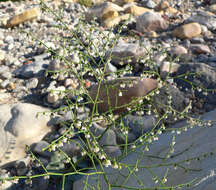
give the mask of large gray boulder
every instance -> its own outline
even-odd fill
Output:
[[[183,186],[182,189],[199,190],[213,190],[216,186],[216,158],[215,160],[216,143],[215,139],[216,133],[216,122],[210,127],[201,127],[195,126],[177,135],[177,133],[165,133],[159,136],[159,141],[155,141],[152,145],[149,146],[149,152],[144,152],[145,145],[140,147],[136,151],[129,154],[120,161],[130,167],[126,168],[124,166],[121,170],[110,168],[105,168],[105,173],[110,184],[112,190],[119,190],[137,188],[137,189],[146,188],[151,188],[167,186],[168,187],[175,186],[192,182],[189,187]],[[100,187],[100,190],[104,190],[109,189],[103,175],[93,175],[84,177],[80,180],[76,181],[73,188],[75,190],[83,189],[84,186],[88,189],[92,187]],[[215,110],[204,115],[202,119],[210,120],[214,120],[216,115],[216,110]],[[174,136],[175,137],[174,153],[172,153],[170,158],[164,159],[170,150],[171,143]],[[166,176],[167,181],[164,185],[160,182],[164,177]],[[135,165],[138,168],[135,172]],[[85,186],[85,181],[89,185]],[[183,127],[185,123],[179,126]],[[130,174],[129,170],[134,172]],[[159,182],[155,184],[155,180]]]

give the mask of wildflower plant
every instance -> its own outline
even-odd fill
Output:
[[[212,156],[213,152],[207,153],[198,157],[188,158],[175,163],[171,162],[167,164],[161,162],[156,165],[141,165],[140,163],[143,157],[152,157],[162,160],[170,159],[179,155],[175,151],[175,140],[178,135],[197,125],[206,126],[210,127],[213,121],[203,121],[198,118],[193,117],[190,111],[193,103],[189,102],[185,109],[180,111],[172,107],[173,98],[169,86],[170,80],[177,77],[188,82],[192,87],[192,89],[208,91],[209,90],[195,84],[187,80],[188,75],[195,75],[198,73],[189,73],[179,76],[174,76],[169,72],[163,80],[161,77],[160,72],[153,59],[153,49],[150,49],[145,56],[138,58],[144,69],[136,74],[141,78],[155,78],[158,83],[158,87],[145,96],[134,100],[129,104],[123,107],[127,107],[127,111],[123,113],[116,115],[112,109],[104,113],[98,113],[97,106],[100,102],[99,96],[100,88],[108,79],[116,79],[126,76],[131,76],[133,72],[133,67],[129,64],[119,69],[115,72],[107,72],[106,69],[112,58],[111,54],[106,58],[107,49],[111,52],[119,39],[123,37],[123,29],[127,26],[126,22],[121,24],[114,36],[112,28],[103,31],[99,29],[97,20],[93,20],[90,25],[86,24],[85,19],[81,17],[75,28],[72,29],[64,23],[61,16],[41,1],[41,9],[54,16],[59,23],[59,28],[70,33],[70,38],[55,38],[61,41],[63,45],[59,51],[54,50],[41,41],[38,41],[31,32],[26,34],[39,42],[39,44],[47,48],[47,51],[56,59],[63,63],[63,65],[60,70],[51,70],[47,71],[46,76],[55,81],[63,75],[72,77],[76,83],[69,88],[48,88],[48,93],[57,98],[64,106],[60,106],[50,113],[41,113],[57,116],[59,112],[71,111],[73,114],[71,121],[62,121],[57,125],[65,129],[61,136],[53,140],[48,139],[50,145],[43,149],[43,151],[55,152],[49,164],[46,167],[33,153],[28,146],[26,151],[31,155],[32,163],[41,168],[43,172],[36,175],[24,176],[14,176],[7,178],[1,178],[1,184],[8,180],[12,180],[16,182],[25,178],[25,183],[31,186],[34,178],[41,177],[55,179],[57,177],[61,179],[61,190],[65,189],[69,180],[76,181],[80,176],[85,176],[85,188],[90,189],[94,188],[88,182],[88,177],[93,176],[99,179],[102,176],[109,189],[116,188],[123,189],[171,189],[184,188],[191,185],[194,181],[170,187],[166,185],[168,173],[171,167],[175,169],[181,167],[186,171],[191,170],[189,165],[191,161],[201,159],[205,156]],[[130,127],[123,122],[123,118],[130,114],[137,115],[141,117],[145,115],[154,115],[156,121],[153,128],[132,141],[129,141]],[[170,147],[165,157],[161,157],[147,154],[152,143],[159,140],[161,133],[172,132],[173,136],[169,146]],[[120,142],[118,145],[122,153],[119,157],[113,157],[108,154],[106,150],[107,145],[100,142],[105,135],[108,140],[111,129],[120,134]],[[124,181],[121,185],[117,184],[111,184],[105,171],[108,166],[120,172],[123,168],[128,171],[124,177]],[[152,188],[145,188],[145,181],[141,181],[136,175],[136,172],[143,169],[148,170],[150,176],[157,186]],[[135,164],[126,165],[120,161],[131,153],[136,151],[141,147],[143,147]],[[165,121],[171,116],[174,118],[174,121],[187,119],[188,124],[181,128],[168,128]],[[168,93],[166,104],[158,102],[163,109],[163,113],[158,109],[158,105],[154,105],[154,97],[159,96],[162,88],[166,89]],[[78,155],[69,155],[61,149],[66,143],[70,144],[74,142]],[[131,187],[125,185],[131,176],[135,176],[141,188]],[[98,88],[95,100],[89,94],[89,87],[93,83],[98,83]],[[122,97],[126,86],[132,87],[134,83],[121,82],[118,96]],[[163,167],[167,168],[162,178],[156,175],[151,168]],[[105,126],[100,134],[92,129],[96,122],[97,123]],[[66,55],[74,54],[78,59],[68,59]],[[163,53],[167,54],[161,46],[155,48]],[[88,112],[88,117],[80,117],[82,112]],[[92,1],[80,1],[84,3],[90,5]],[[91,110],[85,107],[91,103]],[[98,189],[103,188],[98,183]],[[76,137],[79,141],[74,140]],[[87,79],[91,78],[91,82]],[[189,146],[185,152],[189,150]]]

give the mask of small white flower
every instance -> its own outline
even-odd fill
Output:
[[[99,157],[101,160],[106,158],[104,154],[98,153]]]
[[[111,166],[111,161],[109,160],[105,160],[103,163],[105,167]]]
[[[147,115],[151,115],[151,111],[149,110],[147,113]]]
[[[83,150],[81,153],[82,156],[85,156],[86,155],[86,151]]]
[[[162,183],[166,183],[167,181],[167,179],[165,177],[162,181],[164,182]]]
[[[122,92],[120,91],[118,95],[121,96],[122,96]]]
[[[121,89],[122,88],[125,88],[126,84],[124,83],[120,84]]]
[[[149,151],[149,149],[147,145],[144,150],[147,151]]]
[[[99,152],[100,148],[99,150],[99,147],[96,146],[94,149],[95,154],[96,153]]]
[[[116,163],[115,163],[111,166],[113,167],[111,168],[118,169],[118,164]]]

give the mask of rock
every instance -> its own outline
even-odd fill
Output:
[[[188,53],[187,49],[183,46],[179,45],[171,47],[170,54],[176,56],[184,55]]]
[[[93,17],[97,17],[98,18],[102,21],[103,21],[109,18],[113,19],[113,18],[118,16],[118,12],[124,10],[123,8],[113,3],[109,2],[104,2],[106,3],[102,3],[98,5],[96,5],[89,9],[87,13],[86,14],[86,20],[89,21],[93,19]]]
[[[60,100],[64,97],[64,93],[66,89],[64,86],[60,86],[56,88],[55,87],[53,88],[49,88],[46,90],[50,91],[47,96],[47,101],[52,104],[56,104],[59,103]]]
[[[125,7],[125,12],[128,13],[132,14],[136,16],[139,16],[145,13],[146,12],[152,12],[152,10],[144,7],[140,7],[134,4],[130,4],[130,7],[129,5],[126,9]]]
[[[116,25],[117,25],[122,21],[128,20],[130,18],[130,14],[124,14],[117,17],[108,19],[107,19],[103,22],[103,26],[108,28],[113,27]]]
[[[210,30],[215,30],[216,26],[216,17],[215,15],[211,15],[206,12],[202,11],[198,11],[192,14],[194,15],[190,17],[185,21],[188,22],[196,22],[203,25],[208,26],[206,27]]]
[[[18,77],[23,78],[29,79],[30,78],[35,77],[39,77],[44,75],[45,73],[46,68],[47,70],[48,64],[46,62],[42,61],[38,62],[33,62],[29,64],[24,65],[19,68],[15,70],[14,70],[13,74]]]
[[[146,49],[142,48],[138,43],[129,43],[120,41],[112,50],[112,52],[108,51],[106,53],[106,57],[111,57],[112,62],[116,65],[124,65],[128,64],[135,65],[141,57],[143,57],[146,53]]]
[[[164,78],[169,74],[167,73],[171,74],[177,72],[180,66],[179,64],[171,62],[165,61],[166,62],[162,62],[162,64],[160,66],[160,74],[162,78]]]
[[[155,8],[156,11],[162,11],[170,7],[170,5],[168,1],[164,1],[164,0],[160,2]]]
[[[95,123],[92,124],[94,125],[90,128],[91,132],[96,136],[94,137],[98,137],[103,134],[102,138],[98,141],[99,144],[103,149],[106,154],[110,157],[117,157],[121,155],[121,151],[117,144],[116,140],[116,136],[114,131],[110,129],[109,129],[105,132],[106,129],[102,127]]]
[[[172,97],[171,104],[172,108],[178,111],[178,112],[182,112],[189,104],[189,100],[188,96],[177,88],[170,84],[167,85],[160,88],[160,93],[153,96],[152,104],[156,109],[159,114],[160,118],[166,111],[167,107],[163,105],[168,105],[169,99],[168,97],[170,96]],[[163,122],[168,124],[176,122],[172,114],[168,114],[168,119],[167,117],[165,121]]]
[[[19,159],[22,159],[25,155],[25,146],[30,145],[36,142],[41,140],[49,131],[50,133],[50,129],[49,125],[53,124],[49,116],[39,114],[38,118],[36,118],[36,114],[49,111],[49,110],[36,105],[25,103],[20,103],[13,105],[1,105],[0,120],[1,125],[0,128],[1,136],[6,138],[0,138],[0,145],[1,143],[0,150],[1,153],[0,158],[0,164],[3,165]]]
[[[148,93],[157,87],[157,81],[153,79],[146,78],[142,80],[136,77],[124,77],[126,78],[122,78],[105,82],[100,85],[99,95],[97,101],[101,101],[101,103],[98,103],[97,106],[96,106],[99,112],[106,112],[110,110],[111,110],[115,113],[119,113],[127,111],[128,104],[132,103],[137,98],[141,98],[145,96]],[[98,85],[94,85],[89,89],[89,94],[94,101],[96,97],[98,90]],[[91,108],[94,105],[90,104]]]
[[[0,67],[0,78],[2,79],[6,79],[11,78],[11,73],[9,72],[10,70],[8,66],[3,65],[1,66]],[[5,73],[9,74],[7,75],[9,76],[5,76]]]
[[[123,6],[124,4],[133,3],[135,1],[133,0],[116,0],[113,2],[120,6]]]
[[[151,31],[157,31],[166,30],[168,28],[168,24],[165,21],[161,16],[159,13],[149,12],[147,12],[137,17],[136,24],[136,30],[143,33]]]
[[[67,78],[64,83],[64,86],[67,87],[71,86],[73,89],[77,89],[77,88],[79,84],[77,79],[73,78]]]
[[[81,148],[82,146],[80,145],[83,145],[81,141],[78,139],[73,139],[68,143],[63,143],[63,146],[59,148],[63,151],[63,152],[67,154],[70,158],[77,156],[80,156],[81,154],[82,149]]]
[[[210,0],[210,4],[213,5],[211,4],[216,4],[216,0]]]
[[[190,24],[185,24],[179,27],[177,27],[174,31],[173,29],[172,35],[181,39],[191,38],[199,36],[201,33],[202,32],[201,27],[199,23],[188,23]]]
[[[31,8],[33,9],[30,9],[18,15],[16,15],[7,21],[6,25],[3,27],[10,28],[8,27],[13,27],[25,22],[28,21],[32,20],[36,18],[40,15],[39,9],[35,8]]]
[[[6,58],[5,57],[6,52],[1,50],[0,51],[0,61],[2,61]]]
[[[35,177],[37,178],[33,178],[32,181],[32,185],[31,189],[33,190],[37,190],[39,186],[40,188],[40,190],[47,190],[49,187],[49,179],[48,179],[44,177]]]
[[[107,64],[106,62],[105,71],[106,73],[110,74],[111,73],[115,73],[117,70],[117,68],[109,62]]]
[[[178,10],[172,7],[168,7],[168,8],[164,10],[165,13],[170,15],[174,15],[178,13]]]
[[[126,186],[128,188],[133,188],[140,189],[144,187],[148,189],[154,189],[160,187],[160,183],[156,183],[156,179],[163,180],[165,174],[168,168],[165,183],[165,187],[174,187],[191,182],[189,189],[203,190],[204,189],[212,189],[216,186],[215,175],[215,170],[212,166],[216,165],[215,155],[215,144],[216,126],[215,124],[211,127],[200,127],[196,126],[191,129],[189,127],[187,132],[183,132],[181,135],[172,134],[171,132],[164,133],[159,136],[159,140],[152,143],[149,147],[149,152],[144,152],[146,144],[142,146],[135,151],[129,154],[120,161],[123,165],[121,170],[110,168],[112,167],[104,168],[106,178],[112,186],[112,190],[125,189],[122,185]],[[103,176],[105,175],[92,175],[88,177],[88,184],[92,184],[87,189],[100,187],[101,190],[104,190],[109,188]],[[83,176],[81,180],[76,181],[73,186],[73,190],[78,190],[84,188],[87,176]],[[174,154],[171,154],[171,157],[166,159],[158,159],[159,156],[165,158],[168,152],[170,152],[170,146],[174,135],[175,135]],[[214,120],[216,112],[215,110],[204,115],[204,119],[209,120]],[[151,168],[151,172],[149,172],[149,166],[156,166]],[[95,170],[90,170],[89,173],[95,172]],[[126,167],[124,165],[130,166],[130,170]],[[182,123],[180,127],[185,127]],[[137,171],[135,170],[135,166],[137,166]],[[133,174],[129,171],[133,170]],[[184,189],[189,188],[183,186]],[[154,178],[156,175],[158,178]],[[160,167],[162,165],[165,167]]]
[[[127,126],[129,128],[130,132],[134,134],[137,139],[145,133],[151,131],[154,127],[156,123],[154,116],[150,115],[140,116],[126,115],[122,120],[125,126]]]
[[[51,157],[53,153],[48,151],[48,150],[43,151],[42,149],[48,147],[50,144],[47,142],[42,140],[42,141],[35,143],[31,145],[31,149],[33,153],[36,153],[43,157],[49,158]]]
[[[38,86],[38,82],[39,82],[38,78],[32,78],[26,81],[26,87],[29,89],[33,89],[37,87]]]
[[[202,92],[206,91],[204,89],[216,89],[216,82],[215,84],[216,78],[216,68],[204,63],[184,63],[186,64],[181,64],[176,74],[177,76],[182,74],[189,73],[198,73],[200,74],[195,76],[189,75],[187,78],[187,80],[193,83],[196,87],[200,87],[204,88],[201,92],[200,92],[196,90],[195,92],[195,96],[200,98],[204,99],[204,107],[208,104],[214,105],[215,107],[216,103],[216,98],[215,93],[211,92],[208,93],[208,96],[205,96]],[[191,85],[184,81],[180,79],[175,79],[174,81],[176,82],[179,88],[183,88],[184,92],[187,89],[191,89]]]
[[[210,6],[209,9],[211,12],[216,13],[216,4],[214,4]]]
[[[147,0],[145,4],[146,7],[152,9],[153,9],[158,5],[152,0]]]
[[[28,167],[30,163],[31,160],[29,156],[26,157],[16,161],[14,164],[14,166],[16,170],[18,176],[22,176],[26,175],[26,174],[28,171]]]
[[[192,44],[190,47],[191,51],[197,54],[205,54],[208,53],[206,54],[210,53],[211,53],[211,52],[210,48],[206,45],[202,44]]]

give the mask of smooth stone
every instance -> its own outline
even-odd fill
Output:
[[[125,126],[128,126],[131,133],[133,133],[136,137],[137,138],[141,136],[145,133],[151,131],[154,127],[156,123],[156,119],[151,115],[140,116],[126,115],[122,120]]]
[[[40,14],[40,12],[38,8],[34,8],[30,9],[18,15],[13,16],[12,18],[7,21],[6,25],[2,25],[7,28],[16,26],[27,21],[33,20],[33,19],[37,18]]]
[[[209,9],[211,12],[216,13],[216,4],[214,4],[210,6]]]
[[[192,44],[190,47],[191,51],[197,54],[206,54],[211,53],[211,52],[210,48],[206,45],[202,44]]]
[[[116,0],[113,2],[120,6],[124,6],[122,5],[132,3],[135,1],[133,0]]]
[[[5,43],[13,43],[14,41],[14,40],[13,36],[10,35],[6,36],[6,38],[4,40]]]
[[[47,99],[48,103],[54,104],[55,103],[59,100],[59,95],[58,94],[50,93],[47,95]]]
[[[49,158],[51,157],[53,153],[48,151],[48,150],[43,151],[42,149],[48,147],[50,144],[47,142],[42,140],[42,141],[35,143],[31,145],[31,149],[33,153],[36,153],[43,157]]]
[[[63,143],[63,146],[59,148],[63,151],[63,152],[67,154],[70,158],[72,158],[76,156],[80,156],[81,154],[82,149],[80,148],[83,146],[82,142],[78,139],[71,139],[73,140],[69,140],[71,141],[67,143]]]
[[[3,81],[2,81],[0,85],[1,88],[5,89],[10,82],[11,81],[7,79]]]
[[[176,63],[165,61],[166,62],[162,62],[160,66],[160,74],[162,78],[164,78],[169,74],[167,73],[171,74],[177,72],[180,66],[178,63]]]
[[[42,61],[38,62],[33,62],[29,64],[21,66],[21,67],[15,70],[14,70],[13,74],[18,77],[23,78],[29,79],[30,78],[42,76],[44,75],[46,68],[47,70],[48,64],[46,62]]]
[[[173,30],[172,35],[181,39],[191,38],[199,36],[201,33],[202,32],[201,27],[199,23],[195,23],[195,22],[193,23],[185,24]]]
[[[92,127],[90,129],[92,133],[93,133],[95,137],[98,137],[103,134],[102,138],[98,141],[99,144],[103,149],[106,154],[110,157],[117,157],[121,155],[121,151],[117,144],[116,139],[116,135],[114,131],[110,129],[108,129],[105,133],[106,128],[101,127],[101,126],[96,123],[93,123]]]
[[[166,22],[161,16],[159,13],[149,12],[147,12],[137,17],[136,22],[136,30],[143,33],[153,31],[159,31],[166,30],[168,28],[168,24]]]
[[[26,87],[29,89],[33,89],[37,87],[38,86],[38,82],[39,82],[38,78],[32,78],[26,81]]]
[[[32,185],[31,189],[34,190],[38,190],[38,186],[40,189],[41,190],[45,190],[49,189],[49,179],[47,179],[43,177],[35,177],[37,178],[33,178],[32,181]]]
[[[53,122],[49,116],[43,115],[39,113],[51,111],[48,109],[46,109],[40,106],[35,105],[26,103],[17,103],[19,104],[7,105],[0,105],[0,120],[1,124],[0,128],[1,136],[6,138],[0,138],[0,152],[1,152],[0,159],[0,166],[10,162],[24,158],[26,154],[25,151],[25,146],[30,145],[41,140],[51,129],[49,126],[53,124]],[[37,119],[36,116],[37,114],[39,114]]]
[[[126,186],[128,188],[142,189],[143,187],[152,189],[157,188],[160,184],[155,183],[154,176],[159,177],[157,178],[162,180],[168,168],[168,171],[166,177],[167,181],[165,184],[166,187],[170,187],[177,186],[181,184],[185,184],[193,180],[196,180],[191,184],[190,189],[202,190],[208,188],[213,190],[216,185],[215,174],[216,170],[212,166],[216,165],[215,152],[215,144],[216,126],[215,123],[210,127],[202,127],[196,126],[191,129],[189,127],[187,132],[183,132],[179,135],[173,134],[169,132],[161,134],[158,141],[156,141],[149,145],[149,152],[144,152],[146,144],[140,147],[140,148],[124,157],[120,162],[130,167],[130,168],[122,166],[121,170],[110,168],[112,167],[104,168],[105,174],[113,190],[121,190],[125,189],[122,185]],[[100,187],[100,190],[105,190],[109,188],[104,178],[104,175],[93,175],[89,176],[83,176],[83,178],[73,183],[73,190],[83,189],[84,186],[88,189]],[[174,135],[175,137],[174,153],[172,157],[165,159],[158,159],[158,157],[165,158],[168,152],[170,152],[170,145]],[[216,111],[214,111],[207,113],[202,117],[206,120],[215,120]],[[88,180],[88,184],[92,184],[89,186],[85,186],[86,179]],[[186,172],[181,166],[182,166],[189,170]],[[184,128],[185,124],[184,123],[179,126]],[[188,165],[186,161],[192,158]],[[208,153],[208,156],[204,157],[204,153]],[[95,172],[95,170],[90,170],[89,173]],[[135,175],[131,175],[132,169]],[[138,171],[134,170],[137,165]],[[174,167],[176,162],[178,167]],[[177,163],[181,163],[179,168]],[[96,171],[100,171],[99,166]],[[119,186],[121,187],[114,187],[111,185]],[[213,155],[209,154],[213,151]],[[193,158],[200,158],[198,160]],[[150,173],[149,170],[150,166],[151,171]],[[162,165],[165,167],[160,167]],[[187,188],[186,186],[182,188]]]
[[[123,65],[128,64],[135,65],[139,59],[145,55],[146,53],[146,49],[142,48],[138,43],[129,43],[120,41],[113,49],[112,52],[108,51],[106,53],[106,57],[110,57],[111,55],[111,59],[115,65]]]
[[[6,52],[2,50],[0,50],[0,61],[3,61],[5,58]]]
[[[97,108],[100,113],[105,112],[111,110],[115,113],[119,113],[127,111],[128,104],[133,103],[131,102],[136,101],[136,98],[141,98],[148,94],[151,91],[156,88],[157,88],[157,81],[153,79],[145,78],[142,80],[137,77],[124,77],[126,78],[122,78],[105,82],[103,82],[100,86],[99,95],[97,101],[102,101],[96,105]],[[97,95],[98,89],[98,85],[96,84],[97,85],[92,85],[92,86],[89,91],[89,94],[91,98],[95,101]],[[122,83],[124,85],[125,83],[125,87],[121,87]],[[122,96],[119,96],[120,91],[121,93]],[[90,104],[91,108],[94,105]]]
[[[113,17],[112,13],[118,13],[119,11],[123,11],[124,9],[116,4],[109,2],[105,2],[103,3],[102,3],[98,5],[96,5],[92,7],[87,11],[85,17],[86,15],[86,20],[89,21],[93,19],[95,17],[99,18],[102,21],[107,19],[111,17],[112,19]],[[114,17],[119,16],[115,14]]]
[[[22,176],[26,175],[26,172],[27,174],[29,168],[28,167],[30,163],[31,159],[30,160],[30,156],[26,156],[26,157],[16,161],[15,160],[14,167],[16,170],[18,176]]]
[[[189,105],[189,99],[186,94],[181,91],[177,88],[176,88],[171,84],[167,84],[169,85],[163,86],[164,87],[160,88],[160,92],[159,94],[155,94],[153,97],[152,103],[155,108],[160,116],[160,117],[165,113],[167,109],[164,105],[168,105],[168,100],[169,102],[168,96],[171,96],[172,98],[171,102],[172,108],[178,111],[178,112],[182,112],[185,108],[185,107]],[[168,114],[168,118],[167,118],[163,121],[168,124],[176,122],[173,116],[173,114]]]
[[[115,73],[117,70],[117,68],[109,62],[107,64],[106,62],[105,71],[105,72],[109,74],[110,73]]]
[[[216,17],[215,15],[211,15],[206,12],[202,11],[198,11],[194,13],[192,13],[194,14],[185,21],[190,22],[196,22],[203,25],[208,26],[206,27],[210,30],[215,30],[216,28]]]
[[[147,0],[147,2],[145,4],[146,7],[152,9],[153,9],[158,5],[152,0]]]
[[[168,7],[168,8],[164,10],[165,13],[171,15],[173,15],[178,14],[178,10],[172,7]]]
[[[170,7],[170,3],[168,1],[164,1],[164,0],[160,2],[155,8],[156,11],[162,11]]]
[[[125,8],[125,12],[128,13],[132,14],[136,16],[139,16],[145,13],[146,12],[151,12],[152,10],[147,8],[138,6],[134,4],[131,4],[126,7]]]
[[[211,4],[216,4],[216,0],[210,0],[210,4],[213,5]]]
[[[183,74],[187,73],[185,72],[192,73],[200,73],[200,75],[198,75],[195,77],[189,75],[187,79],[189,81],[193,83],[193,85],[202,87],[205,89],[216,89],[216,67],[209,66],[211,65],[209,63],[210,61],[208,57],[207,62],[209,64],[201,63],[196,63],[198,62],[193,63],[189,62],[190,63],[181,64],[176,74],[177,76]],[[197,97],[204,99],[205,104],[210,104],[215,106],[216,104],[216,98],[215,93],[209,92],[207,97],[202,93],[206,90],[203,90],[200,92],[196,90],[195,91],[196,98]],[[184,89],[182,90],[191,89],[191,85],[184,81],[176,78],[176,79],[173,80],[177,83],[178,87],[182,87]]]
[[[189,52],[187,50],[184,46],[178,45],[176,46],[171,47],[171,50],[170,51],[171,55],[177,55],[177,56],[186,54]]]
[[[113,27],[117,25],[122,21],[124,21],[130,19],[130,14],[124,14],[119,16],[118,16],[114,18],[106,19],[105,22],[104,20],[102,24],[103,26],[108,28]]]

